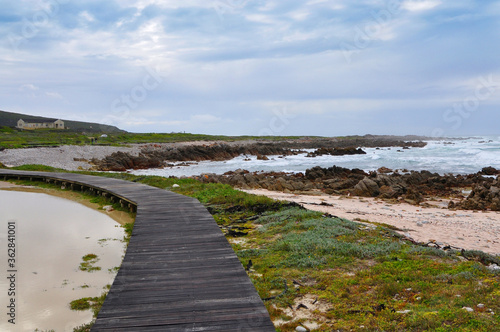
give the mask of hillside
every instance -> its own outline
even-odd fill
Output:
[[[106,125],[97,123],[74,121],[63,119],[61,119],[69,129],[65,130],[67,132],[82,132],[105,133],[125,133],[126,131],[120,129],[114,126]],[[27,122],[52,122],[58,119],[50,118],[42,117],[10,112],[0,111],[0,127],[4,126],[7,127],[15,128],[19,119],[22,119]]]

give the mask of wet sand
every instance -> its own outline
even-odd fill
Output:
[[[32,331],[36,329],[44,330],[71,331],[75,327],[92,321],[92,311],[72,311],[69,307],[70,301],[85,297],[97,297],[103,292],[106,285],[113,282],[116,272],[107,270],[120,266],[124,253],[125,245],[122,241],[124,234],[123,228],[101,211],[91,209],[73,201],[35,192],[20,192],[11,190],[33,190],[37,188],[28,188],[0,182],[0,224],[5,226],[0,231],[2,242],[6,241],[7,222],[16,220],[16,265],[17,273],[16,284],[17,292],[16,297],[17,311],[15,328],[4,319],[0,321],[0,331]],[[83,256],[91,253],[97,254],[99,261],[93,265],[101,267],[101,271],[90,272],[78,270]],[[5,280],[0,280],[0,290],[1,294],[7,294],[7,285]],[[0,252],[0,261],[7,262],[6,250]],[[79,194],[62,192],[64,194]]]
[[[448,244],[452,246],[469,250],[479,250],[496,255],[500,255],[500,212],[479,212],[459,210],[453,211],[446,208],[448,201],[427,201],[435,205],[431,207],[424,207],[401,203],[392,204],[379,199],[360,197],[332,196],[319,193],[317,196],[289,194],[260,189],[256,190],[242,190],[248,193],[267,196],[274,199],[284,200],[298,203],[308,209],[327,213],[350,220],[367,221],[386,224],[399,228],[401,233],[419,242],[436,241],[443,244]]]

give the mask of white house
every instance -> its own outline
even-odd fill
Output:
[[[20,119],[19,119],[17,123],[17,128],[31,130],[47,128],[54,129],[65,129],[64,125],[64,121],[63,121],[59,119],[52,122],[25,122],[24,120]]]

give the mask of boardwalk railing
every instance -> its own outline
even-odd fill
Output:
[[[0,169],[0,179],[16,178],[54,182],[73,189],[90,190],[99,195],[107,196],[137,212],[133,233],[120,269],[94,324],[92,331],[256,331],[262,332],[275,331],[267,311],[241,264],[209,212],[195,199],[142,184],[115,179],[68,173],[29,172]]]

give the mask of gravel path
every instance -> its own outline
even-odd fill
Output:
[[[26,164],[38,164],[55,167],[68,170],[74,170],[83,169],[87,170],[92,166],[88,162],[82,161],[75,161],[74,158],[89,160],[93,158],[101,159],[115,152],[119,151],[128,152],[135,155],[139,154],[140,150],[143,145],[134,145],[130,147],[96,146],[69,146],[67,145],[54,148],[37,148],[15,149],[7,149],[0,152],[0,162],[9,167],[18,166]]]
[[[252,139],[243,141],[228,142],[216,141],[204,141],[164,143],[133,144],[128,147],[104,146],[95,146],[91,145],[77,146],[66,145],[53,148],[36,148],[14,149],[6,149],[0,152],[0,162],[9,167],[13,167],[28,164],[39,164],[69,170],[89,170],[92,166],[87,161],[75,161],[74,159],[82,159],[90,161],[93,158],[101,159],[117,151],[127,152],[133,155],[138,155],[142,148],[152,145],[157,146],[167,146],[172,147],[176,146],[197,145],[207,145],[221,143],[231,145],[243,145],[255,143]]]

